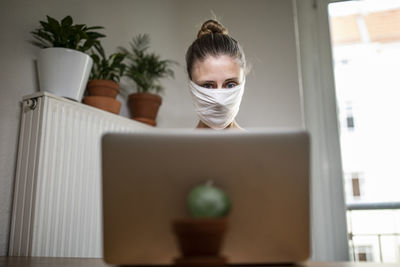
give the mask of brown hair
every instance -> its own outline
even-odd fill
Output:
[[[246,69],[246,62],[244,53],[242,48],[236,40],[229,36],[226,28],[221,24],[215,20],[209,20],[204,22],[202,26],[197,35],[197,39],[190,45],[186,53],[186,60],[187,70],[190,80],[192,77],[193,65],[198,61],[202,61],[208,56],[214,56],[227,55],[233,58],[238,60],[238,62],[242,68]]]

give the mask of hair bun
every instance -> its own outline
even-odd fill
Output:
[[[204,22],[202,26],[197,35],[197,38],[199,38],[204,35],[217,33],[227,35],[228,33],[227,29],[221,24],[218,21],[214,20],[209,20],[205,22]]]

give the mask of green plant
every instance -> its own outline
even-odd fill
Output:
[[[107,58],[104,51],[102,46],[99,42],[94,45],[94,50],[92,50],[91,56],[93,60],[93,66],[91,71],[90,80],[94,79],[107,80],[111,80],[119,83],[120,78],[124,73],[126,66],[123,62],[126,56],[125,54],[121,53],[113,53]]]
[[[230,211],[231,207],[231,202],[228,196],[221,188],[214,186],[212,181],[208,181],[204,184],[198,185],[191,189],[188,195],[187,201],[189,211],[192,217],[203,218],[222,217],[227,216]]]
[[[167,77],[174,77],[174,73],[170,66],[177,63],[171,60],[161,60],[158,54],[147,52],[150,42],[150,38],[148,34],[140,34],[134,37],[130,45],[130,51],[122,47],[119,48],[127,57],[128,62],[125,76],[133,80],[136,84],[137,93],[150,92],[160,93],[164,88],[159,84],[159,79]]]
[[[90,49],[97,43],[99,38],[105,37],[106,36],[93,30],[102,29],[104,28],[100,26],[87,27],[85,24],[73,24],[73,20],[71,16],[67,16],[60,21],[60,22],[49,16],[47,16],[47,21],[40,21],[41,26],[42,27],[31,32],[35,40],[30,42],[33,44],[41,48],[58,47],[68,48],[84,52]]]

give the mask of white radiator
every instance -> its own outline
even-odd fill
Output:
[[[106,132],[133,132],[150,128],[138,122],[78,103],[46,93],[41,92],[23,98],[23,102],[14,193],[12,220],[10,235],[9,255],[16,256],[90,257],[102,257],[101,193],[100,142],[101,135]]]

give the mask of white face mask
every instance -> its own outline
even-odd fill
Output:
[[[244,89],[245,81],[238,85],[232,88],[216,89],[210,89],[202,87],[191,81],[190,80],[189,85],[195,109],[202,122],[214,129],[220,130],[226,128],[231,123],[232,123],[238,113]]]

